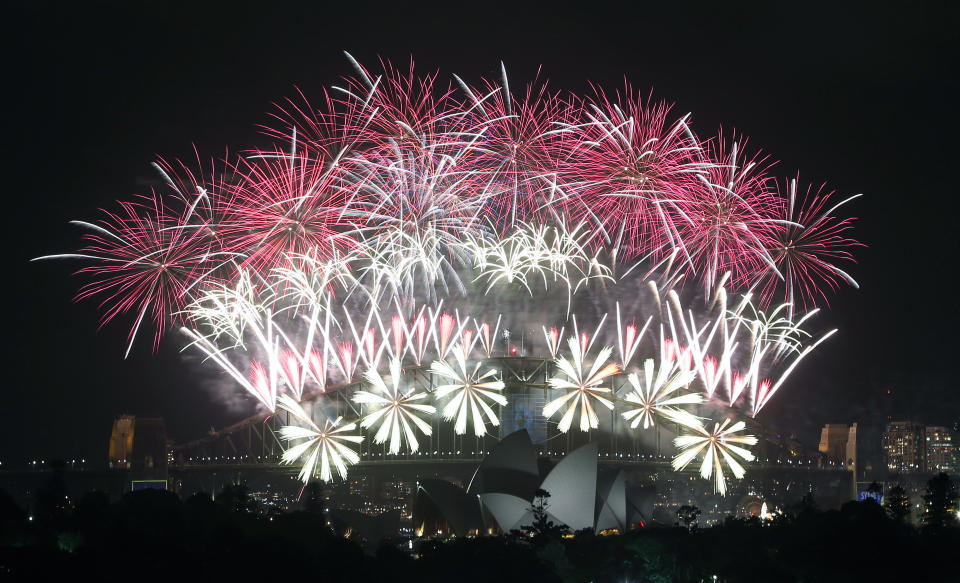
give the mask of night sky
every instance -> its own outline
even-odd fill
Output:
[[[6,468],[37,457],[105,457],[112,418],[121,413],[164,417],[173,440],[190,440],[247,415],[224,407],[180,356],[180,338],[171,334],[154,355],[145,341],[123,360],[128,320],[99,328],[96,301],[71,302],[83,279],[70,275],[81,263],[28,261],[35,256],[77,250],[82,232],[67,221],[98,219],[98,209],[145,191],[158,178],[149,164],[157,157],[192,159],[194,144],[204,158],[265,143],[255,125],[267,122],[271,103],[295,94],[295,85],[319,102],[320,91],[351,71],[343,49],[372,66],[379,55],[405,65],[412,53],[420,71],[495,77],[503,59],[515,89],[533,77],[541,64],[552,88],[584,93],[590,81],[615,89],[627,78],[635,87],[676,104],[675,113],[693,112],[693,127],[704,137],[732,127],[779,162],[774,172],[846,194],[865,193],[844,211],[858,217],[855,235],[869,246],[857,250],[858,264],[849,267],[862,289],[842,289],[816,321],[823,330],[838,326],[840,332],[808,358],[760,418],[813,444],[824,422],[881,422],[888,414],[929,424],[950,424],[960,417],[957,264],[958,181],[958,18],[947,6],[914,2],[845,8],[837,1],[814,9],[809,2],[735,9],[724,3],[714,8],[616,7],[586,1],[579,10],[477,2],[408,9],[402,1],[383,8],[367,2],[345,2],[311,10],[265,8],[266,4],[150,3],[139,9],[90,3],[53,4],[8,2],[3,20],[5,170],[3,176],[6,306],[5,379],[0,407],[0,460]]]

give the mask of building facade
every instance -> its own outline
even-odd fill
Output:
[[[845,424],[831,424],[824,425],[821,431],[821,436],[818,450],[825,455],[832,461],[846,465],[848,458],[848,442],[850,434],[850,428]]]
[[[939,426],[926,426],[925,431],[924,447],[925,451],[925,472],[930,473],[937,473],[942,472],[950,474],[958,472],[957,445],[953,439],[953,434],[950,428]]]
[[[908,473],[925,471],[926,467],[925,460],[926,446],[924,426],[907,421],[889,423],[882,437],[882,446],[884,457],[884,461],[888,471],[894,473]]]

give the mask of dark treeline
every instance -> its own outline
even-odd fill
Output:
[[[167,491],[135,491],[112,503],[104,493],[90,492],[73,502],[55,483],[36,493],[36,503],[31,516],[0,490],[0,580],[124,580],[184,580],[239,581],[307,578],[318,581],[417,581],[421,582],[476,581],[637,582],[956,581],[960,530],[955,515],[929,515],[923,527],[913,527],[895,505],[879,506],[875,501],[849,502],[839,510],[821,511],[809,495],[774,520],[728,518],[722,525],[698,530],[696,509],[685,509],[674,528],[645,528],[618,536],[598,536],[584,532],[567,539],[552,523],[530,528],[534,533],[437,541],[383,540],[362,545],[344,536],[344,526],[332,523],[322,501],[309,502],[295,512],[268,512],[253,503],[242,486],[231,487],[215,497],[199,493],[185,500]],[[933,479],[925,503],[941,504],[943,486],[947,505],[957,502],[948,479],[937,484]]]

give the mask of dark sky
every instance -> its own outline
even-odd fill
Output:
[[[96,219],[100,208],[145,190],[154,156],[190,158],[193,144],[206,156],[254,145],[271,103],[293,94],[296,84],[310,97],[351,71],[342,49],[371,64],[378,55],[403,63],[413,54],[420,68],[471,77],[493,76],[504,59],[515,87],[531,78],[541,64],[553,88],[583,92],[590,81],[617,88],[624,80],[693,114],[695,130],[709,136],[721,128],[735,128],[779,161],[777,172],[847,193],[866,194],[846,209],[858,217],[856,235],[867,244],[851,269],[862,289],[841,291],[817,323],[841,332],[813,355],[763,414],[770,423],[811,440],[823,422],[878,421],[892,408],[896,417],[947,424],[960,417],[958,370],[957,190],[958,18],[948,3],[846,4],[772,3],[778,6],[665,8],[636,1],[608,7],[598,2],[525,8],[523,3],[452,2],[438,6],[347,2],[314,8],[265,8],[276,3],[146,3],[139,9],[95,3],[7,3],[3,22],[5,170],[3,174],[8,306],[4,397],[0,405],[0,460],[5,466],[36,457],[105,456],[112,417],[124,412],[165,418],[172,438],[186,440],[235,420],[180,362],[178,338],[167,340],[156,355],[143,343],[124,361],[125,322],[99,330],[96,302],[71,303],[80,279],[69,275],[79,264],[27,262],[34,256],[77,249],[80,233],[66,223],[72,219]]]

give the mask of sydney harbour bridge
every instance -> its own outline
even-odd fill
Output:
[[[565,392],[550,387],[547,380],[557,373],[554,359],[547,357],[513,356],[508,354],[488,358],[485,363],[499,371],[505,386],[506,406],[494,406],[499,416],[500,426],[488,426],[485,436],[476,437],[471,429],[465,435],[455,435],[454,422],[444,420],[439,412],[431,417],[432,435],[419,435],[419,451],[389,454],[387,444],[375,444],[372,430],[356,428],[365,437],[359,449],[360,463],[349,468],[350,476],[365,475],[413,480],[442,476],[467,482],[483,458],[507,435],[525,428],[542,459],[551,464],[588,442],[598,445],[600,466],[623,468],[628,480],[648,484],[660,482],[659,488],[670,488],[677,480],[709,491],[711,482],[698,478],[698,462],[681,472],[672,470],[673,440],[681,428],[665,420],[648,429],[631,428],[618,409],[596,408],[601,421],[599,428],[584,433],[575,426],[565,433],[558,431],[556,420],[546,419],[542,413],[545,403]],[[287,412],[278,409],[274,414],[260,413],[192,442],[174,445],[170,459],[171,477],[210,491],[226,481],[285,481],[294,487],[298,467],[280,463],[286,445],[278,433],[284,425],[297,424]],[[745,491],[782,488],[812,489],[816,483],[837,491],[840,498],[850,491],[852,476],[843,466],[832,465],[815,450],[770,429],[736,409],[718,406],[713,410],[708,402],[692,412],[721,421],[722,415],[746,422],[746,431],[760,438],[752,449],[757,459],[748,464]],[[370,385],[363,377],[304,396],[301,403],[319,425],[327,418],[358,419],[367,412],[350,398],[356,390],[364,390]],[[427,364],[404,366],[405,383],[428,393],[441,382]],[[620,372],[603,383],[620,397],[630,389],[626,374]]]

